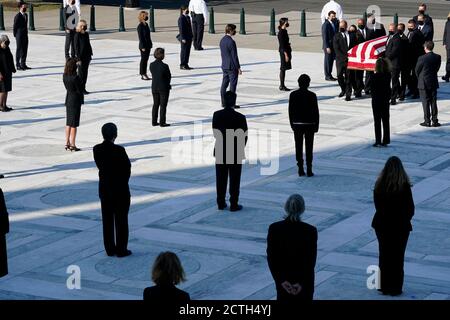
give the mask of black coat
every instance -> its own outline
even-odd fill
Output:
[[[83,82],[81,78],[77,75],[63,75],[63,81],[67,92],[66,94],[65,105],[71,107],[75,107],[77,108],[84,104],[84,93],[83,95],[84,87]]]
[[[9,233],[9,220],[4,195],[2,190],[0,187],[0,236],[2,236],[8,233]]]
[[[163,304],[167,305],[169,303],[175,305],[180,305],[188,303],[190,301],[190,297],[188,293],[184,291],[179,289],[173,284],[169,284],[167,285],[157,285],[150,287],[145,288],[143,294],[143,300],[157,304]]]
[[[418,28],[421,33],[423,34],[425,42],[426,41],[432,41],[433,39],[433,30],[430,26],[425,24],[426,25],[423,25],[422,29]]]
[[[357,31],[357,37],[361,42],[359,43],[369,40],[370,32],[370,30],[366,27],[363,29],[358,28]],[[362,38],[362,42],[361,40]]]
[[[14,59],[9,47],[8,47],[4,49],[0,48],[0,73],[4,76],[2,77],[11,78],[12,74],[16,72],[15,64],[14,63]]]
[[[342,33],[343,32],[337,32],[334,37],[333,42],[333,47],[336,54],[336,66],[338,70],[341,70],[342,68],[346,68],[348,63],[348,50],[351,48],[356,45],[356,36],[353,34],[349,34],[350,43],[348,45],[346,38]]]
[[[100,198],[130,198],[129,184],[128,184],[131,173],[131,163],[124,148],[109,141],[104,141],[103,143],[96,145],[93,149],[94,159],[98,169],[99,169],[99,194]]]
[[[384,112],[383,108],[389,109],[389,105],[391,97],[391,73],[373,73],[372,77],[370,82],[372,94],[372,106],[376,112],[377,111]]]
[[[298,283],[302,286],[304,293],[312,295],[314,291],[315,267],[317,255],[317,245],[318,233],[315,227],[303,222],[293,222],[287,219],[270,225],[267,238],[267,257],[269,268],[276,284],[277,289],[281,289],[281,283],[288,281],[292,284]]]
[[[429,32],[429,37],[431,38],[428,40],[433,40],[434,34],[434,24],[432,19],[429,15],[425,14],[424,17],[424,26],[425,24],[428,28],[427,27],[427,32]],[[413,19],[416,23],[417,27],[418,25],[418,15],[417,15],[413,17]]]
[[[415,66],[417,60],[420,56],[425,54],[423,46],[424,44],[424,37],[422,33],[416,28],[416,29],[408,33],[408,50],[407,59],[410,64],[410,65]]]
[[[391,233],[402,232],[407,232],[412,230],[411,220],[414,214],[415,208],[410,186],[406,186],[403,191],[393,193],[383,192],[379,193],[374,191],[374,202],[376,211],[372,223],[372,227],[378,232],[387,232]]]
[[[214,151],[214,155],[216,158],[216,163],[221,164],[241,164],[243,159],[245,159],[245,147],[248,137],[248,129],[245,115],[242,114],[236,111],[231,107],[226,107],[221,110],[215,112],[213,116],[212,125],[214,136],[216,140]],[[232,145],[227,139],[227,129],[233,129],[236,135]],[[229,159],[227,162],[227,143],[233,146],[234,154],[234,159]],[[220,156],[220,152],[216,151],[222,146],[222,157]]]
[[[80,32],[76,32],[74,38],[74,44],[75,54],[76,58],[77,58],[82,61],[90,61],[92,58],[93,53],[91,43],[90,45],[90,40],[89,33],[87,32],[82,33]]]
[[[446,24],[445,25],[443,37],[443,45],[446,45],[448,49],[450,46],[450,20],[447,20]]]
[[[403,41],[399,33],[394,33],[396,34],[392,35],[387,43],[385,53],[385,57],[388,58],[391,63],[391,67],[394,69],[402,69],[402,67],[406,62],[406,58],[407,42]]]
[[[304,89],[299,89],[290,93],[289,102],[289,106],[288,108],[290,125],[293,130],[309,131],[318,132],[319,126],[319,113],[317,97],[315,93],[311,91]],[[305,123],[302,125],[298,125],[293,123]]]
[[[191,21],[190,17],[182,14],[179,18],[178,21],[179,32],[180,38],[181,40],[192,41],[193,37],[193,34]]]
[[[282,53],[288,53],[288,55],[290,55],[292,51],[290,42],[289,41],[289,37],[288,33],[286,29],[280,29],[277,36],[279,44],[279,52]]]
[[[418,59],[415,71],[418,79],[418,89],[427,89],[434,90],[439,88],[438,77],[438,73],[440,68],[441,62],[441,56],[432,52],[430,52],[424,55],[423,55]]]
[[[332,24],[329,20],[326,20],[322,25],[321,31],[322,37],[322,43],[323,41],[322,49],[326,49],[328,48],[333,49],[333,39],[335,35],[337,30],[339,30],[339,27],[336,22],[334,30]]]
[[[16,39],[20,39],[21,40],[28,37],[28,29],[27,25],[28,21],[28,17],[26,13],[24,14],[23,15],[21,12],[17,13],[14,19],[13,30],[13,34]]]
[[[151,34],[149,26],[146,22],[142,22],[138,25],[137,29],[139,41],[139,49],[145,49],[149,50],[153,47],[152,46]]]
[[[384,26],[385,25],[377,23],[377,28],[368,28],[368,30],[366,40],[371,40],[384,36],[387,34]]]
[[[171,90],[171,73],[168,65],[160,60],[156,59],[155,61],[150,64],[150,71],[152,75],[152,92],[162,91],[163,92],[167,92]]]

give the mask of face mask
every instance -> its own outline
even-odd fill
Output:
[[[397,32],[400,36],[401,35],[404,33],[403,30],[397,30]]]
[[[394,35],[394,31],[389,31],[389,35]]]
[[[338,20],[335,18],[331,19],[332,22],[334,23]]]
[[[143,19],[146,21],[148,21],[149,18],[147,16]]]
[[[364,29],[365,27],[365,25],[361,24],[359,24],[358,27],[360,29]]]
[[[289,23],[287,23],[285,24],[286,28],[289,27]]]
[[[339,28],[340,32],[344,32],[347,30],[344,28]]]
[[[23,8],[23,10],[21,10],[25,13],[27,10],[27,8]]]
[[[71,1],[71,4],[74,5],[75,5],[75,1]]]
[[[419,10],[420,15],[421,14],[424,14],[425,12],[425,10]]]
[[[83,26],[83,30],[87,31],[85,30],[87,30],[87,26]]]
[[[424,25],[424,21],[418,21],[419,26],[420,25]]]
[[[414,31],[414,28],[408,28],[409,33],[410,32]]]

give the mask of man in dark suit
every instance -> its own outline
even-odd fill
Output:
[[[150,69],[152,76],[152,93],[154,102],[152,112],[152,125],[155,126],[159,125],[162,127],[166,127],[171,125],[166,122],[166,110],[168,102],[170,90],[171,90],[171,73],[168,65],[163,62],[165,55],[165,50],[162,48],[157,48],[154,52],[155,61],[150,64]],[[160,109],[160,123],[157,122],[158,116],[158,109]]]
[[[181,13],[178,21],[179,35],[179,39],[181,43],[180,62],[180,69],[185,70],[189,70],[193,69],[189,66],[189,60],[192,43],[193,37],[192,27],[191,20],[189,14],[189,10],[187,6],[181,6]]]
[[[397,99],[401,91],[400,76],[402,68],[402,64],[406,62],[401,58],[404,58],[404,53],[406,49],[404,46],[405,44],[402,40],[400,35],[397,31],[397,26],[392,22],[389,26],[389,35],[386,44],[385,56],[390,62],[391,66],[392,88],[391,105],[395,105],[397,103]]]
[[[424,115],[424,122],[419,125],[427,127],[433,126],[439,128],[440,124],[437,117],[438,113],[437,104],[437,90],[439,87],[437,75],[441,64],[441,56],[433,52],[434,44],[432,41],[426,41],[424,45],[425,55],[419,57],[416,67],[416,73],[418,80],[418,86],[423,107]],[[433,124],[431,126],[430,116]]]
[[[433,37],[433,31],[432,26],[428,25],[430,24],[425,24],[425,18],[423,15],[419,15],[417,19],[417,23],[419,31],[423,34],[425,42],[426,41],[432,41]]]
[[[284,208],[287,215],[285,219],[271,224],[268,231],[267,242],[267,255],[268,265],[275,282],[277,293],[277,300],[288,303],[312,300],[314,292],[315,272],[315,267],[317,256],[317,245],[318,233],[315,227],[301,221],[301,216],[305,210],[305,203],[303,197],[297,193],[289,197]]]
[[[398,96],[399,101],[405,101],[405,96],[406,88],[408,81],[408,73],[407,75],[408,67],[408,55],[409,41],[405,33],[405,24],[399,23],[397,26],[397,33],[399,34],[401,42],[401,46],[402,50],[401,49],[400,64],[401,84]]]
[[[335,51],[336,55],[336,63],[338,78],[338,82],[341,88],[341,92],[338,97],[346,96],[345,101],[351,101],[352,88],[357,86],[356,85],[355,73],[347,69],[348,61],[348,50],[353,47],[356,43],[356,35],[353,33],[350,34],[347,30],[347,22],[344,20],[342,20],[339,25],[339,32],[335,34],[333,41],[333,47]]]
[[[419,96],[417,85],[417,77],[415,73],[415,69],[417,62],[418,58],[424,54],[424,37],[422,33],[418,30],[416,26],[416,22],[411,18],[408,22],[408,30],[409,32],[407,38],[408,38],[407,63],[406,73],[409,92],[405,96],[411,96],[412,99],[417,99]]]
[[[8,274],[7,253],[6,238],[6,234],[9,233],[9,223],[8,214],[5,201],[3,192],[0,187],[0,278]]]
[[[16,39],[16,70],[23,70],[32,69],[26,65],[28,46],[28,17],[26,12],[27,10],[27,6],[25,2],[19,2],[18,6],[19,8],[19,13],[17,13],[14,19],[13,30],[13,34]]]
[[[431,40],[433,40],[434,34],[434,26],[432,18],[427,14],[426,13],[427,7],[425,3],[423,3],[419,5],[418,11],[418,15],[414,16],[413,19],[419,27],[420,30],[422,25],[423,26],[427,26],[425,29],[427,33],[426,40],[425,38],[426,41]],[[421,20],[424,22],[422,24],[420,22]],[[420,18],[422,15],[422,19]]]
[[[242,206],[238,204],[241,174],[242,170],[242,162],[245,158],[245,146],[248,138],[246,117],[240,113],[234,110],[236,99],[236,94],[231,91],[227,91],[224,96],[224,106],[223,110],[216,111],[213,116],[212,125],[214,136],[216,140],[215,144],[214,153],[216,161],[216,175],[217,203],[219,211],[225,209],[227,206],[225,199],[228,176],[230,180],[229,193],[230,191],[230,212],[242,210]]]
[[[376,21],[375,17],[376,16],[372,14],[368,14],[367,22],[366,41],[371,40],[384,36],[386,36],[386,32],[385,28],[383,24]],[[371,83],[371,79],[373,75],[374,71],[366,71],[365,83],[364,84],[365,88],[364,90],[366,94],[370,94]]]
[[[225,105],[224,96],[230,84],[230,91],[236,93],[236,89],[238,80],[238,76],[242,74],[239,61],[236,44],[232,38],[236,33],[236,26],[233,24],[227,24],[225,31],[225,36],[221,39],[220,44],[221,57],[222,61],[221,66],[223,73],[223,78],[221,88],[221,93],[222,105]],[[235,106],[235,108],[239,108],[239,106]]]
[[[324,68],[325,80],[330,81],[336,81],[337,79],[332,76],[333,65],[335,58],[335,54],[333,48],[333,40],[334,36],[338,30],[338,23],[336,18],[336,14],[333,10],[328,13],[328,18],[322,25],[322,32],[321,30],[322,35],[324,55]]]
[[[358,44],[363,43],[368,40],[369,29],[368,28],[364,20],[364,19],[358,19],[357,22],[357,27],[356,36],[357,42]],[[365,87],[364,80],[364,71],[362,70],[357,70],[356,72],[356,76],[357,88],[361,91],[364,89],[366,93]],[[366,76],[367,78],[367,74],[366,72]]]
[[[447,59],[446,66],[446,75],[442,77],[442,80],[449,82],[450,80],[450,14],[449,12],[445,26],[443,38],[443,43],[444,47],[446,50]]]
[[[102,126],[103,143],[96,145],[93,150],[94,158],[96,164],[99,171],[99,195],[101,202],[103,229],[103,236],[105,249],[108,256],[124,257],[129,255],[133,252],[127,249],[129,233],[128,224],[128,213],[130,205],[130,192],[128,183],[131,171],[131,163],[124,148],[113,143],[117,137],[117,127],[112,123],[108,123]]]
[[[303,138],[305,141],[305,147],[307,170],[307,176],[310,177],[314,175],[312,169],[314,135],[319,130],[319,114],[318,103],[316,94],[308,90],[311,78],[305,73],[298,78],[299,89],[290,94],[289,103],[289,119],[291,127],[294,133],[296,152],[296,157],[298,168],[298,173],[300,177],[305,175],[303,164]]]

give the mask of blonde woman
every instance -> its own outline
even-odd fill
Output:
[[[137,27],[137,31],[139,40],[139,49],[141,54],[140,69],[141,80],[150,80],[147,74],[147,66],[149,58],[151,47],[152,49],[152,44],[149,25],[147,24],[148,18],[148,13],[145,11],[141,11],[138,16],[139,23]]]
[[[90,94],[86,90],[86,86],[88,74],[89,65],[92,59],[93,51],[90,42],[89,34],[87,31],[87,22],[84,20],[80,20],[77,25],[74,40],[75,56],[77,60],[78,68],[79,75],[83,82],[84,94]]]

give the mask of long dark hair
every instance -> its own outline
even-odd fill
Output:
[[[165,252],[161,252],[156,259],[153,265],[152,272],[152,279],[157,285],[164,284],[172,284],[176,285],[181,282],[185,281],[185,273],[180,261],[176,254],[172,252],[169,251]]]
[[[384,193],[382,192],[392,193],[402,191],[407,188],[412,186],[409,178],[406,172],[400,159],[395,156],[393,156],[388,159],[375,184],[374,191],[378,193]]]
[[[65,66],[64,71],[64,75],[75,75],[76,73],[77,67],[76,60],[72,58],[69,58],[66,63]]]

